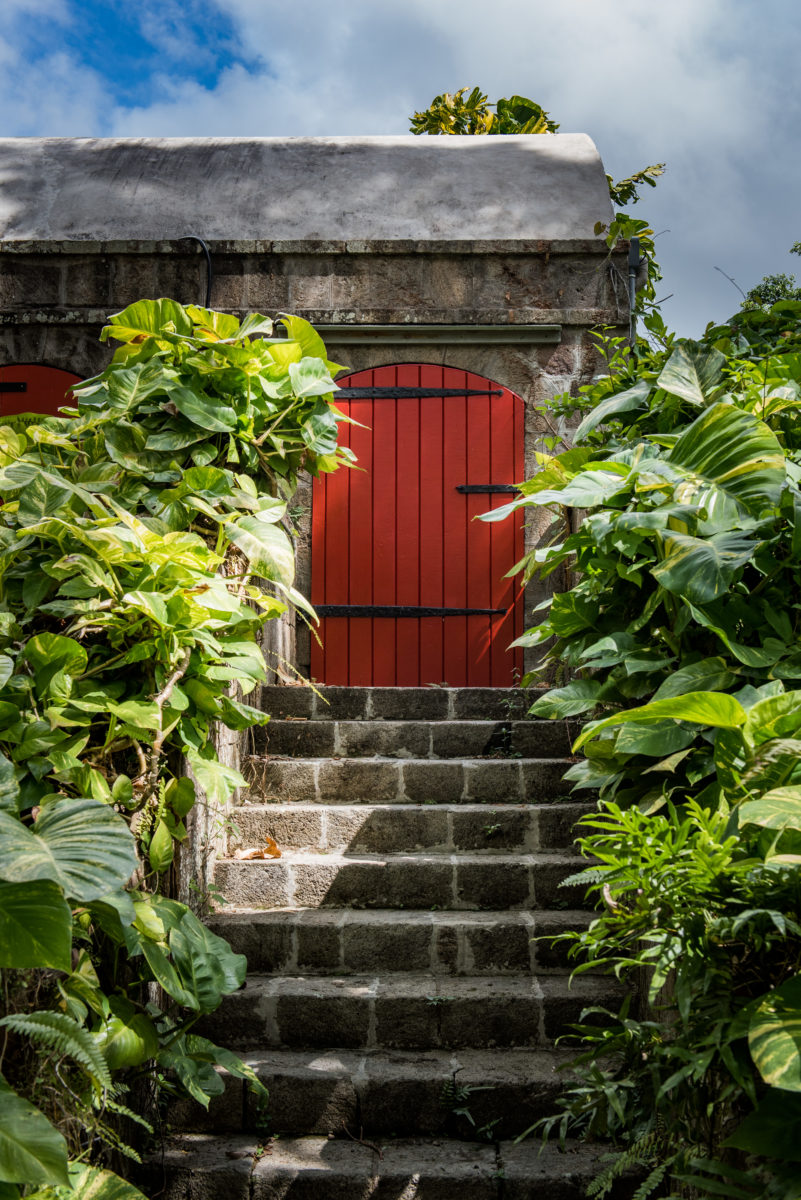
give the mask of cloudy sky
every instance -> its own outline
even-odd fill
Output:
[[[669,171],[634,211],[658,231],[666,319],[682,333],[693,335],[737,308],[740,296],[717,267],[747,289],[768,272],[801,273],[801,260],[787,252],[801,237],[801,102],[796,76],[801,54],[801,6],[794,0],[528,0],[299,0],[72,0],[0,0],[0,133],[7,136],[252,136],[404,133],[410,113],[444,90],[477,84],[493,98],[517,92],[537,100],[559,121],[563,132],[584,131],[595,139],[607,168],[617,179],[650,162],[665,161]]]

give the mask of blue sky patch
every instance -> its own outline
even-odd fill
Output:
[[[222,71],[238,63],[248,70],[259,69],[260,62],[245,53],[231,18],[209,0],[201,4],[196,0],[140,0],[139,4],[124,0],[68,0],[68,19],[66,23],[43,22],[37,15],[30,15],[19,33],[28,44],[28,60],[62,51],[99,75],[112,102],[121,109],[150,105],[171,94],[171,86],[193,81],[206,89],[214,89]]]

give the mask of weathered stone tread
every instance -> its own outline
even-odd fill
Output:
[[[281,756],[318,757],[325,756],[421,758],[434,759],[472,757],[549,757],[570,756],[572,743],[580,729],[575,723],[534,720],[488,721],[480,720],[450,721],[351,721],[314,718],[273,721],[255,731],[256,752]]]
[[[145,1187],[168,1200],[290,1200],[344,1200],[502,1200],[583,1200],[587,1183],[597,1171],[603,1150],[569,1145],[564,1153],[551,1144],[543,1150],[536,1139],[518,1145],[503,1141],[497,1147],[486,1143],[435,1139],[385,1139],[371,1147],[354,1140],[311,1137],[270,1141],[266,1147],[254,1136],[241,1135],[222,1138],[199,1133],[174,1139],[147,1167]]]
[[[242,907],[265,909],[289,907],[333,907],[480,910],[549,908],[560,898],[576,904],[584,890],[561,887],[564,880],[587,864],[567,851],[563,853],[498,854],[494,853],[347,855],[292,850],[273,860],[218,860],[215,873],[215,883],[229,903]]]
[[[564,775],[571,764],[570,758],[554,757],[515,759],[469,758],[449,759],[402,759],[377,756],[361,758],[299,757],[276,757],[249,755],[242,765],[253,799],[329,804],[382,803],[504,803],[547,801],[563,798],[569,793],[570,785],[564,782]]]
[[[225,998],[219,1010],[204,1019],[201,1026],[208,1036],[238,1048],[269,1047],[342,1047],[352,1049],[417,1049],[546,1046],[579,1019],[582,1009],[591,1003],[615,1008],[624,991],[618,983],[605,977],[578,977],[571,986],[566,976],[520,978],[450,977],[411,973],[386,979],[379,976],[313,977],[303,976],[249,977],[246,988]]]
[[[565,801],[558,803],[395,805],[325,805],[302,803],[245,803],[233,813],[233,830],[229,838],[229,851],[263,845],[266,837],[274,839],[282,851],[302,849],[341,852],[389,853],[422,850],[502,852],[547,850],[569,846],[577,836],[575,826],[579,818],[595,808],[593,802]]]
[[[565,1078],[559,1072],[573,1057],[567,1050],[512,1049],[480,1050],[366,1051],[352,1050],[279,1050],[245,1053],[241,1056],[269,1089],[269,1121],[272,1132],[296,1136],[310,1134],[342,1134],[343,1128],[362,1129],[368,1136],[436,1134],[473,1140],[476,1129],[492,1121],[494,1138],[513,1137],[525,1131],[535,1120],[555,1110],[555,1102]],[[213,1129],[224,1132],[258,1131],[264,1121],[244,1083],[220,1070],[226,1090],[205,1110],[191,1103],[170,1107],[171,1128],[198,1131]],[[449,1089],[454,1085],[473,1090],[459,1102]],[[465,1107],[473,1120],[453,1110]]]
[[[316,688],[276,686],[262,688],[261,707],[275,718],[283,719],[297,717],[331,720],[468,720],[475,719],[500,721],[523,718],[537,698],[537,689],[493,688],[388,687],[370,688],[326,686]]]
[[[441,975],[496,975],[564,971],[568,963],[566,943],[552,943],[551,938],[565,931],[586,928],[594,914],[585,910],[450,911],[301,908],[274,910],[226,910],[207,921],[214,931],[228,940],[236,952],[246,954],[250,970],[256,973],[313,975],[375,973],[389,974],[428,970]]]

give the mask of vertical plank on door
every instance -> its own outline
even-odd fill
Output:
[[[395,603],[400,606],[420,606],[420,561],[419,556],[421,508],[420,454],[420,412],[422,401],[417,397],[396,400],[396,443],[397,447],[396,492],[396,553],[397,575]],[[420,682],[420,622],[418,617],[410,616],[397,619],[396,666],[396,685],[413,686]],[[396,368],[395,382],[402,387],[420,387],[420,368],[414,364],[403,364]]]
[[[348,471],[350,492],[349,497],[350,518],[348,531],[349,543],[349,604],[373,604],[372,573],[373,545],[373,477],[372,458],[373,436],[373,399],[362,398],[349,401],[349,416],[360,424],[350,426],[350,445],[356,456],[358,467]],[[370,686],[373,681],[373,619],[360,618],[351,621],[348,643],[349,664],[348,683],[352,686]]]
[[[444,606],[444,574],[446,566],[444,552],[444,477],[443,398],[431,396],[421,404],[420,447],[420,542],[419,547],[420,605],[440,608]],[[443,659],[444,631],[446,622],[454,618],[422,617],[419,622],[420,658],[420,679],[422,683],[442,683],[446,678]],[[430,386],[435,390],[443,387],[443,368],[432,365],[422,365],[419,386]]]
[[[476,519],[480,513],[487,511],[487,494],[468,494],[467,499],[467,568],[468,594],[464,602],[466,607],[492,608],[491,548],[492,526]],[[490,483],[492,426],[490,417],[491,409],[501,398],[485,396],[467,397],[467,484],[480,485]],[[490,686],[490,644],[491,618],[487,616],[467,616],[466,683],[470,686]],[[462,374],[463,385],[467,388],[475,386],[476,376],[470,376],[466,372]]]
[[[374,404],[373,425],[373,466],[372,483],[373,515],[373,576],[372,583],[373,603],[377,605],[396,605],[396,512],[395,483],[397,472],[396,422],[396,403],[389,400],[376,400]],[[372,623],[373,649],[373,686],[392,686],[395,682],[397,620],[391,618],[376,618]],[[378,386],[390,386],[395,380],[395,368],[381,368],[369,373],[369,379],[359,376],[354,381],[358,386],[368,382]]]

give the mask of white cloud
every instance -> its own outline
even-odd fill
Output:
[[[166,66],[153,82],[154,103],[131,108],[110,105],[101,79],[60,55],[39,63],[28,77],[19,61],[0,74],[0,105],[15,103],[14,133],[104,133],[122,136],[251,136],[405,132],[409,114],[442,90],[479,83],[493,97],[519,90],[545,104],[566,131],[583,130],[593,135],[610,171],[618,177],[652,161],[666,160],[669,172],[634,212],[671,231],[658,242],[666,270],[665,290],[677,292],[669,313],[684,331],[699,330],[707,316],[724,317],[739,299],[714,266],[721,266],[747,287],[766,271],[794,269],[786,248],[801,235],[795,198],[801,183],[797,138],[799,101],[791,91],[801,45],[801,10],[783,0],[762,0],[757,9],[749,0],[677,0],[494,0],[413,0],[305,0],[295,7],[278,0],[217,0],[219,9],[233,22],[248,68],[237,62],[223,70],[211,88],[169,77],[181,31],[169,2],[161,25],[148,17],[159,11],[147,1],[148,38],[158,45]],[[36,12],[44,3],[64,17],[66,0],[3,0],[15,14]]]

